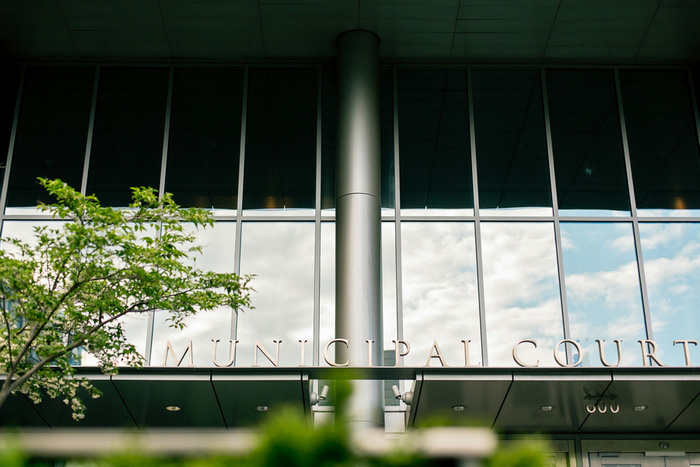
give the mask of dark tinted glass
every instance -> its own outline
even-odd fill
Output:
[[[173,193],[175,201],[184,206],[235,210],[237,206],[243,74],[242,70],[218,69],[177,69],[175,73],[167,164],[166,191]]]
[[[104,206],[127,206],[131,198],[130,187],[141,186],[159,187],[169,70],[165,68],[103,68],[101,72],[87,190],[89,194],[96,194]]]
[[[661,210],[700,209],[700,162],[697,131],[694,118],[687,71],[620,71],[620,78],[637,207],[641,210]]]
[[[697,111],[700,112],[700,69],[692,70],[692,74],[694,83],[694,88],[696,108]]]
[[[0,71],[7,84],[0,88],[0,165],[4,170],[11,132],[13,120],[15,111],[16,97],[20,74],[20,67],[6,66],[0,66]]]
[[[25,77],[22,100],[9,183],[7,208],[33,207],[40,201],[49,201],[44,189],[37,184],[36,177],[58,178],[80,190],[83,169],[93,90],[94,68],[28,68]]]
[[[251,69],[249,73],[249,85],[243,207],[248,210],[263,209],[314,209],[315,193],[316,131],[317,123],[317,71],[313,69]]]
[[[381,185],[382,194],[381,205],[383,209],[395,209],[395,173],[394,138],[393,133],[394,129],[393,120],[393,72],[389,69],[380,69],[380,140],[381,162]]]
[[[539,71],[514,71],[510,70],[488,71],[474,71],[472,76],[480,203],[482,209],[503,209],[515,213],[551,213],[551,194],[542,99],[542,89]],[[550,209],[519,209],[513,212],[512,208],[542,208]]]
[[[322,108],[322,157],[321,180],[321,209],[331,209],[335,208],[335,172],[337,112],[337,90],[335,69],[323,69],[322,87],[323,99]]]
[[[629,211],[629,201],[613,72],[593,70],[546,70],[558,200],[561,214],[610,215],[612,211]]]
[[[466,81],[465,70],[399,70],[398,75],[398,95],[401,209],[461,209],[473,207]]]

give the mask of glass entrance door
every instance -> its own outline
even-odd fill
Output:
[[[589,457],[590,467],[700,467],[700,453],[670,452],[666,453],[652,452],[627,453],[609,452],[590,452]]]

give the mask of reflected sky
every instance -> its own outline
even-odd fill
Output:
[[[640,291],[640,285],[631,223],[562,223],[561,229],[563,257],[571,338],[579,342],[583,346],[582,366],[602,366],[596,339],[605,339],[604,349],[606,361],[612,364],[617,363],[617,354],[614,339],[622,339],[622,366],[642,366],[638,341],[646,338]]]
[[[253,285],[257,292],[251,296],[255,309],[239,314],[237,336],[240,342],[236,358],[236,366],[249,366],[253,365],[254,343],[256,339],[274,358],[276,348],[273,339],[284,341],[280,346],[280,366],[298,366],[301,362],[301,346],[298,339],[306,339],[306,364],[310,366],[313,346],[314,262],[314,223],[295,223],[251,222],[243,224],[241,252],[241,274],[252,273],[256,275]],[[273,366],[260,352],[257,363],[262,366]]]
[[[216,360],[220,363],[228,362],[229,340],[231,333],[232,310],[225,308],[215,310],[199,313],[184,320],[186,328],[182,330],[170,327],[165,312],[155,312],[154,319],[153,345],[151,365],[156,366],[163,365],[166,355],[167,343],[168,339],[173,347],[178,360],[192,340],[193,364],[202,367],[214,367],[212,356],[213,352],[212,339],[220,339]],[[194,230],[193,224],[186,224],[186,228],[195,234],[197,244],[202,247],[202,254],[190,254],[190,262],[199,269],[223,273],[234,273],[235,222],[219,222],[210,228]],[[187,355],[180,366],[189,365],[189,355]],[[174,366],[177,362],[173,363],[172,356],[168,356],[168,366]]]
[[[536,339],[538,344],[537,350],[528,345],[521,346],[521,357],[523,361],[534,364],[538,358],[541,366],[556,366],[551,352],[555,344],[563,338],[563,330],[553,227],[553,223],[525,223],[481,222],[483,255],[486,319],[489,366],[515,366],[511,353],[513,346],[522,339]]]
[[[411,344],[411,352],[405,358],[405,366],[422,366],[426,364],[434,340],[437,340],[448,366],[464,366],[464,348],[461,339],[471,339],[470,350],[471,364],[481,362],[479,317],[474,228],[473,223],[447,223],[405,222],[401,224],[402,234],[402,245],[403,315],[404,339]],[[437,359],[433,359],[433,365],[438,364]]]
[[[640,231],[653,334],[659,348],[657,353],[664,364],[676,366],[686,366],[682,345],[673,346],[673,340],[699,340],[700,328],[700,316],[698,308],[700,299],[700,224],[664,223],[640,223]],[[690,345],[692,364],[696,366],[700,364],[700,352],[696,346]]]
[[[320,289],[320,345],[319,364],[322,366],[328,366],[323,357],[323,346],[335,337],[335,223],[331,222],[326,222],[321,224],[321,266]],[[334,359],[334,345],[329,350],[331,351],[330,356]]]
[[[390,349],[394,348],[391,341],[397,339],[398,333],[397,302],[397,294],[396,287],[397,283],[396,264],[396,232],[395,223],[391,222],[382,222],[381,234],[382,236],[382,301],[383,323],[383,345],[384,349]]]

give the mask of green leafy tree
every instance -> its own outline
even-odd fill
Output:
[[[52,397],[61,397],[72,409],[75,420],[83,417],[85,407],[78,392],[81,386],[94,398],[100,395],[87,379],[75,377],[75,355],[79,348],[96,357],[103,372],[114,373],[119,365],[142,366],[143,358],[125,336],[123,320],[127,315],[154,312],[168,313],[172,326],[184,327],[183,319],[195,313],[225,306],[237,311],[250,307],[250,277],[199,270],[191,258],[201,253],[201,248],[194,244],[194,235],[185,223],[201,229],[210,226],[215,222],[207,211],[194,208],[185,209],[175,204],[170,193],[160,198],[152,188],[133,188],[132,202],[127,210],[101,206],[96,196],[84,196],[60,180],[38,179],[57,202],[39,207],[62,221],[59,228],[36,227],[33,241],[9,238],[3,240],[0,252],[0,371],[5,375],[0,391],[0,407],[15,390],[25,393],[35,402],[39,402],[44,392]]]

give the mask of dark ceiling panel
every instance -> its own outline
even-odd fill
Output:
[[[103,394],[98,398],[92,398],[81,390],[81,398],[86,405],[85,418],[76,422],[72,417],[72,412],[60,397],[53,399],[46,397],[36,408],[51,428],[64,427],[113,427],[136,428],[135,424],[116,390],[112,384],[108,375],[92,375],[88,377],[92,383]]]
[[[667,431],[674,432],[692,432],[697,433],[700,428],[700,394],[693,399],[693,400],[669,427]]]
[[[212,380],[226,420],[227,427],[248,427],[256,424],[263,420],[268,414],[278,411],[285,406],[290,406],[302,410],[308,406],[308,380],[303,380],[299,371],[287,374],[255,375],[236,374],[238,375],[214,374]],[[267,411],[260,411],[261,406],[268,407]]]
[[[145,0],[130,2],[96,2],[92,0],[31,1],[7,0],[0,3],[0,53],[12,57],[35,59],[51,58],[160,59],[181,58],[231,60],[260,60],[282,58],[329,58],[333,56],[335,37],[345,30],[359,27],[374,31],[381,38],[380,55],[389,58],[521,59],[538,61],[544,58],[561,59],[697,61],[700,57],[700,2],[684,0],[620,0],[601,1],[565,0],[497,0],[493,2],[478,0],[400,0],[389,2],[374,0],[311,1],[307,2],[280,0],[243,0],[232,2],[217,0]]]
[[[177,374],[161,374],[144,376],[137,374],[120,374],[113,377],[113,382],[138,424],[139,428],[160,427],[211,427],[224,428],[224,423],[210,379],[210,372]],[[171,406],[180,407],[179,411],[170,411],[165,408]]]
[[[35,408],[35,406],[32,402],[28,401],[26,397],[20,393],[11,394],[0,409],[0,427],[6,428],[24,426],[46,428],[47,424],[40,416]]]
[[[641,432],[646,431],[655,432],[664,431],[700,392],[700,374],[680,373],[676,375],[656,375],[645,377],[638,375],[613,375],[613,381],[605,394],[613,397],[619,405],[619,413],[612,413],[609,409],[603,413],[597,411],[588,418],[582,428],[582,432],[599,432],[603,431],[620,432],[632,431]],[[695,417],[694,421],[686,418],[672,427],[670,431],[692,429],[693,423],[695,432],[700,428],[700,418]],[[644,405],[646,410],[638,411],[633,408]],[[612,399],[604,398],[603,400],[609,401]]]
[[[495,427],[500,430],[523,431],[576,432],[588,415],[585,396],[602,394],[611,381],[610,374],[580,370],[570,375],[541,372],[534,374],[515,374],[513,384],[506,398],[496,421]],[[547,406],[552,406],[551,410],[545,412]]]
[[[480,376],[476,374],[472,377],[460,375],[425,374],[421,385],[420,394],[414,394],[414,401],[411,408],[414,427],[434,419],[446,418],[454,423],[461,424],[465,422],[483,424],[490,427],[495,420],[504,398],[512,382],[512,374],[504,374]],[[467,408],[456,412],[452,407],[461,405]]]

